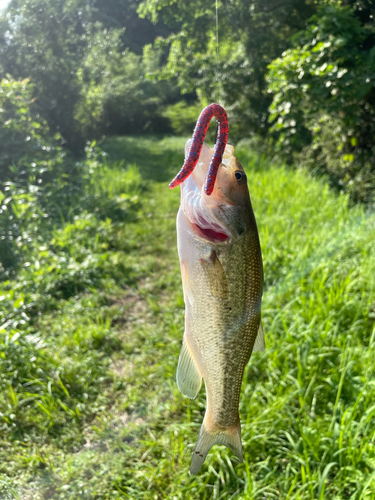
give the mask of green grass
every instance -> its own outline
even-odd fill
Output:
[[[96,165],[86,187],[85,210],[72,206],[73,217],[34,247],[16,279],[0,284],[2,325],[0,340],[0,498],[43,499],[199,499],[364,500],[375,499],[375,252],[375,214],[366,213],[361,207],[348,208],[348,198],[332,194],[324,183],[316,181],[304,172],[273,165],[241,148],[236,154],[247,169],[252,200],[260,232],[265,271],[263,317],[267,350],[253,355],[245,373],[240,409],[246,463],[237,465],[226,447],[214,447],[199,476],[188,476],[189,463],[205,410],[204,389],[194,402],[183,397],[176,388],[175,373],[183,333],[184,309],[176,247],[175,218],[179,203],[179,189],[169,191],[168,182],[182,165],[184,139],[112,138],[102,145],[110,154],[105,165]]]

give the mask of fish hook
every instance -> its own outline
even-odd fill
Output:
[[[170,190],[171,189],[182,183],[193,171],[199,159],[203,143],[211,120],[215,115],[218,125],[218,137],[205,179],[204,190],[207,195],[210,195],[213,191],[218,169],[222,160],[222,156],[226,146],[228,137],[228,121],[227,114],[223,107],[216,103],[212,103],[203,109],[197,121],[193,135],[193,140],[189,154],[185,160],[183,166],[177,175],[169,185]]]

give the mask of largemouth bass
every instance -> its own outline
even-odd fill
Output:
[[[226,145],[211,194],[206,195],[205,180],[214,151],[203,143],[197,165],[181,183],[181,203],[177,218],[178,251],[180,260],[185,306],[185,331],[177,371],[177,383],[180,390],[185,396],[194,399],[200,390],[203,377],[205,383],[207,399],[206,413],[193,454],[190,471],[193,475],[199,472],[211,447],[216,444],[225,445],[243,462],[240,421],[238,409],[243,373],[253,351],[265,349],[264,335],[261,323],[261,303],[263,284],[263,272],[261,252],[256,222],[250,199],[245,172],[234,154],[233,146]],[[185,147],[186,159],[194,142],[190,139]]]

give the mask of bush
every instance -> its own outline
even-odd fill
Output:
[[[123,50],[121,39],[124,30],[100,31],[97,26],[97,31],[91,42],[90,49],[87,54],[78,73],[81,89],[81,99],[76,110],[76,118],[82,126],[85,136],[90,138],[113,134],[137,134],[154,132],[163,133],[171,131],[168,120],[162,116],[162,106],[172,98],[179,94],[177,90],[173,90],[169,83],[148,79],[147,75],[151,65],[158,64],[159,56],[148,47],[143,57],[128,50]]]
[[[104,160],[105,155],[93,143],[86,148],[87,159],[78,162],[68,156],[58,143],[58,137],[49,137],[47,124],[42,121],[38,122],[32,112],[32,98],[33,86],[27,80],[20,82],[9,80],[2,80],[0,87],[0,104],[4,120],[0,125],[0,173],[0,279],[11,278],[24,258],[45,245],[45,241],[52,232],[53,228],[66,221],[75,221],[77,216],[83,218],[88,210],[101,220],[131,220],[139,206],[138,194],[142,191],[142,184],[139,173],[136,168],[125,169],[123,162],[108,166]],[[80,278],[82,269],[78,269],[77,283],[83,282],[83,286],[90,282],[92,272],[88,277]]]
[[[329,176],[332,185],[349,192],[354,201],[370,202],[374,200],[375,176],[375,148],[373,140],[375,132],[375,78],[373,69],[375,57],[375,30],[371,21],[371,9],[343,6],[333,2],[319,8],[317,15],[311,18],[309,26],[294,38],[294,47],[288,50],[270,65],[269,77],[269,90],[274,93],[270,117],[277,142],[277,149],[285,156]]]
[[[201,104],[190,105],[184,101],[181,101],[167,107],[163,114],[163,116],[169,119],[174,133],[179,136],[184,136],[186,135],[191,136],[193,132],[198,118],[203,108]]]
[[[30,108],[33,102],[33,85],[27,80],[18,81],[3,79],[0,84],[0,181],[18,178],[23,174],[26,178],[29,172],[35,175],[35,161],[48,158],[53,147],[48,136],[48,128],[45,122],[32,115]]]
[[[76,165],[68,159],[58,143],[59,137],[50,138],[47,124],[32,112],[33,96],[33,86],[28,80],[18,81],[3,79],[0,84],[0,111],[2,119],[0,123],[0,275],[7,269],[16,266],[23,251],[33,244],[37,243],[40,232],[45,224],[62,215],[62,207],[66,198],[74,196],[74,189],[67,189],[69,183],[73,184]]]

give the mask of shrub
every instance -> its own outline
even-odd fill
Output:
[[[59,136],[50,138],[47,124],[32,112],[33,95],[33,86],[28,80],[18,81],[3,79],[0,84],[0,111],[1,115],[0,128],[0,275],[4,270],[16,266],[22,251],[33,242],[35,243],[45,220],[51,219],[53,212],[60,215],[59,198],[67,196],[66,188],[74,166],[66,157],[58,142]]]
[[[270,118],[277,141],[277,148],[283,155],[328,175],[332,185],[349,192],[353,200],[368,202],[374,199],[375,177],[375,148],[373,140],[375,132],[375,78],[373,69],[375,57],[375,29],[371,21],[371,9],[346,6],[331,2],[320,7],[317,15],[312,17],[307,28],[294,38],[294,47],[284,52],[283,56],[270,64],[269,79],[269,90],[274,93]]]
[[[169,83],[148,79],[147,75],[150,65],[158,64],[159,56],[148,48],[143,57],[128,50],[123,50],[121,39],[124,30],[98,30],[90,43],[90,47],[78,73],[81,89],[81,98],[76,110],[76,119],[80,122],[86,137],[99,137],[110,134],[137,134],[147,132],[170,132],[168,120],[162,116],[161,106],[171,98],[169,94],[178,95],[176,90],[172,91]]]
[[[203,107],[201,104],[190,105],[184,101],[181,101],[167,107],[163,114],[163,116],[169,119],[171,123],[172,128],[175,134],[180,136],[185,135],[191,136],[193,132],[198,118]]]
[[[18,81],[3,79],[0,84],[0,181],[18,178],[23,174],[26,178],[28,172],[35,174],[35,161],[44,159],[48,157],[53,147],[48,136],[48,128],[45,122],[32,115],[30,108],[33,102],[33,85],[27,80]]]

